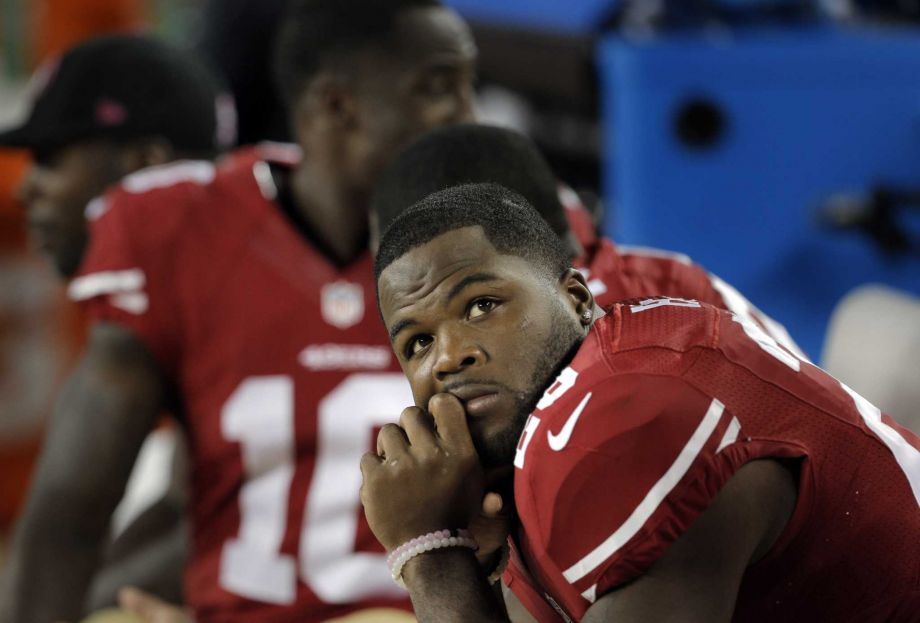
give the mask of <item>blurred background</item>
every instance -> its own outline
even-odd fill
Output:
[[[479,112],[484,121],[514,127],[533,137],[557,171],[596,211],[598,227],[620,244],[661,248],[686,254],[737,287],[766,312],[783,323],[808,354],[885,408],[886,384],[896,372],[902,385],[919,385],[920,314],[913,297],[920,295],[920,0],[446,0],[471,23],[480,49]],[[27,107],[30,75],[45,60],[94,34],[149,30],[209,61],[237,98],[240,143],[285,138],[286,129],[267,71],[270,43],[285,0],[0,0],[0,128],[15,122]],[[82,340],[82,325],[50,270],[29,249],[14,191],[27,162],[22,154],[0,151],[0,533],[10,525],[23,491],[52,399]]]

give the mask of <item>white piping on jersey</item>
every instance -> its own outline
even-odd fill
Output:
[[[615,246],[620,256],[626,255],[645,256],[656,258],[669,259],[687,265],[692,265],[693,263],[690,257],[684,254],[650,247],[627,245],[619,245]]]
[[[717,447],[716,454],[722,451],[726,447],[736,441],[740,430],[740,423],[735,416],[732,419],[724,434],[722,439]]]
[[[557,189],[560,202],[566,210],[585,210],[583,203],[577,193],[570,187],[564,184],[559,184]]]
[[[868,427],[889,449],[906,477],[919,507],[920,507],[920,452],[906,441],[903,437],[882,420],[881,411],[866,399],[842,382],[840,382],[841,387],[851,396],[855,403],[858,411]]]
[[[253,164],[253,174],[258,187],[264,199],[268,201],[274,201],[279,194],[272,175],[270,165],[264,161],[258,161]]]
[[[184,160],[146,168],[128,175],[122,179],[121,187],[127,192],[137,194],[146,192],[150,190],[172,186],[184,182],[191,182],[203,185],[209,184],[214,178],[216,174],[216,166],[212,162],[204,160]]]
[[[104,294],[116,294],[133,293],[142,289],[146,282],[143,270],[136,268],[126,270],[98,272],[79,277],[73,280],[68,288],[68,296],[75,301],[80,301]]]
[[[675,461],[649,492],[624,523],[599,545],[579,561],[562,573],[568,583],[573,584],[588,575],[618,551],[635,536],[687,472],[704,446],[712,435],[724,412],[724,404],[714,398],[704,417]],[[581,594],[586,597],[596,590],[596,585]]]
[[[299,145],[292,143],[267,140],[258,142],[255,148],[262,154],[262,158],[283,164],[294,165],[301,161],[303,157],[303,150]]]
[[[596,596],[597,584],[594,584],[585,591],[581,593],[582,597],[588,601],[588,602],[593,603],[596,601]]]
[[[92,221],[96,220],[108,211],[110,204],[104,197],[96,197],[88,203],[84,211],[84,215],[87,220]]]
[[[127,292],[129,293],[113,294],[109,303],[115,307],[136,315],[140,315],[147,311],[149,304],[148,296],[143,292]]]
[[[808,357],[796,344],[784,326],[765,314],[754,305],[735,288],[714,274],[709,273],[710,283],[722,298],[728,310],[745,319],[758,321],[772,338],[798,358],[804,361],[810,361]]]

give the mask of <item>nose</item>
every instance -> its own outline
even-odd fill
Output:
[[[440,382],[450,380],[453,376],[484,364],[488,359],[487,353],[474,341],[459,333],[445,332],[435,340],[437,351],[433,371],[435,378]]]

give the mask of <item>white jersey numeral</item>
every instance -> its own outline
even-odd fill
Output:
[[[220,564],[220,585],[228,591],[256,600],[278,604],[292,604],[296,596],[296,565],[292,555],[280,555],[279,550],[285,530],[290,484],[293,476],[294,436],[294,399],[292,378],[284,376],[266,376],[246,379],[229,398],[221,413],[222,433],[227,440],[240,442],[246,481],[239,494],[240,514],[239,537],[225,543]]]
[[[316,464],[308,496],[300,545],[301,572],[304,580],[321,599],[328,603],[348,603],[370,596],[402,596],[406,593],[392,581],[384,554],[355,552],[353,548],[359,515],[362,511],[359,495],[362,479],[359,466],[362,455],[373,447],[372,430],[394,420],[406,406],[414,404],[407,380],[402,373],[352,374],[321,401],[319,408],[319,423]]]
[[[220,418],[224,438],[241,443],[246,480],[240,491],[240,535],[224,544],[220,567],[220,586],[236,595],[283,606],[296,601],[298,574],[316,595],[328,603],[350,603],[368,596],[405,596],[404,592],[391,581],[383,554],[354,552],[354,545],[360,507],[361,474],[358,467],[362,454],[372,447],[373,428],[392,421],[405,406],[413,403],[406,378],[400,373],[351,374],[319,403],[317,454],[301,532],[298,558],[280,553],[280,545],[287,528],[290,487],[295,468],[294,383],[289,376],[252,377],[242,382],[225,404]]]

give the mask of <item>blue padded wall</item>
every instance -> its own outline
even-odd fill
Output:
[[[842,295],[863,282],[880,281],[920,294],[920,258],[894,260],[884,257],[863,235],[828,231],[819,225],[814,212],[834,192],[866,192],[876,182],[920,188],[920,32],[891,30],[812,30],[764,30],[712,37],[688,34],[638,40],[613,37],[601,42],[598,51],[605,125],[605,194],[610,204],[608,233],[621,242],[683,251],[739,288],[760,307],[782,322],[811,357],[818,358],[830,312]],[[707,102],[707,110],[722,110],[721,131],[714,129],[709,146],[690,147],[676,136],[674,119],[689,101]]]
[[[583,34],[595,31],[600,21],[619,4],[619,0],[470,0],[446,0],[446,4],[452,7],[469,20],[504,26]]]

